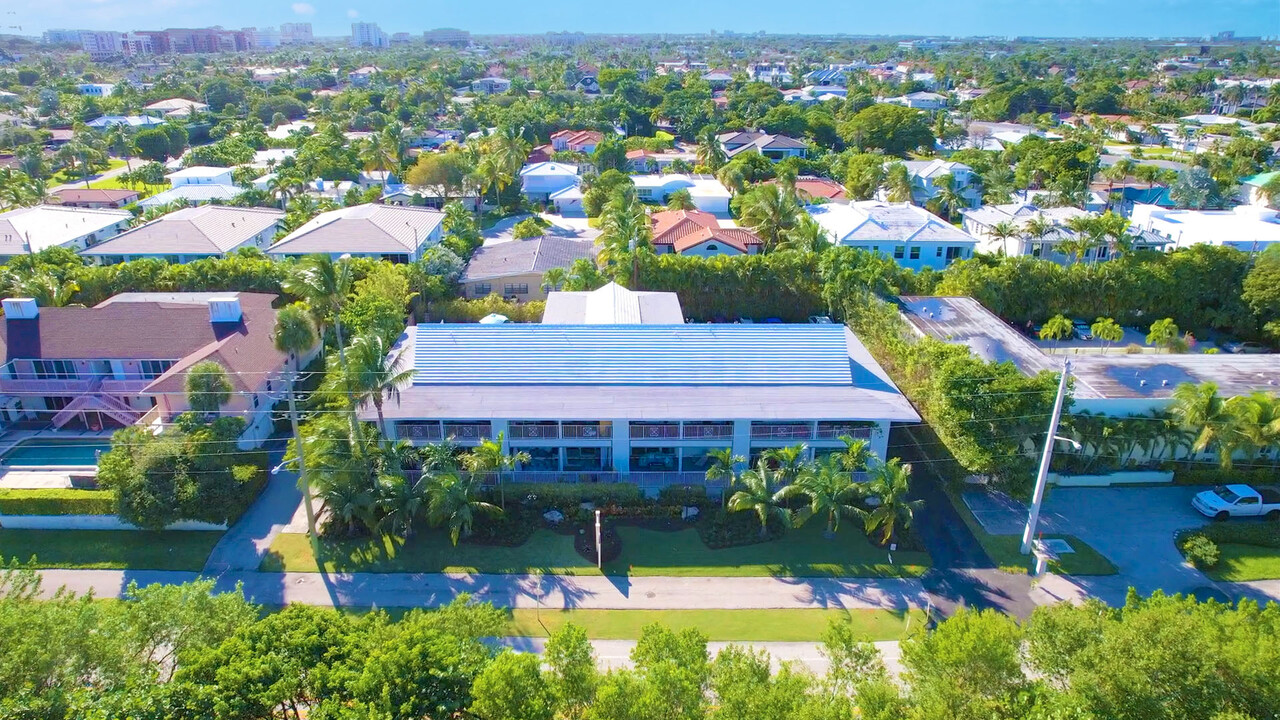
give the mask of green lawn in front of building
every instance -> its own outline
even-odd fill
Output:
[[[174,570],[197,571],[202,569],[211,551],[224,533],[219,531],[61,530],[0,529],[0,558],[26,563],[34,558],[33,566],[39,568],[156,570]]]

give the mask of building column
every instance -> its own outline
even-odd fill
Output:
[[[733,432],[731,449],[733,454],[742,457],[744,463],[749,464],[751,453],[751,420],[733,420]]]
[[[510,454],[511,449],[510,445],[509,428],[509,420],[491,420],[491,429],[492,439],[497,439],[500,433],[502,437],[501,450],[504,455]]]
[[[879,457],[883,460],[888,460],[887,453],[890,424],[888,421],[879,421],[872,430],[872,434],[869,440],[870,449]]]
[[[622,479],[628,478],[630,473],[629,465],[630,457],[630,441],[629,422],[625,419],[612,419],[612,441],[611,445],[612,463]]]

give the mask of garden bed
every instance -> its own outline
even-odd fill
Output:
[[[1175,543],[1186,559],[1215,581],[1240,582],[1280,578],[1280,523],[1258,520],[1236,520],[1210,524],[1200,528],[1184,530],[1178,533]]]

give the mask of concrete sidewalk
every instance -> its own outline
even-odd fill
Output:
[[[352,607],[437,607],[464,593],[499,607],[521,608],[658,610],[663,609],[901,609],[926,607],[930,599],[919,579],[828,578],[618,577],[547,575],[386,574],[266,573],[247,571],[227,571],[213,576],[219,590],[232,591],[239,583],[252,601],[269,605],[301,604]],[[201,575],[193,572],[48,569],[41,571],[45,595],[52,595],[61,585],[76,593],[92,592],[96,597],[119,597],[131,581],[141,585],[190,582]]]

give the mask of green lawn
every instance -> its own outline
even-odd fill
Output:
[[[137,190],[141,199],[148,197],[158,192],[168,189],[168,184],[149,185],[145,185],[138,187],[128,185],[121,181],[119,176],[118,176],[90,182],[90,188],[95,189],[118,189]]]
[[[50,180],[50,186],[61,184],[70,183],[77,183],[83,186],[84,179],[77,175],[73,175],[64,170],[54,174]],[[122,160],[113,158],[108,160],[108,166],[105,171],[123,167],[127,164]],[[95,176],[90,176],[91,185]],[[78,162],[77,164],[77,174],[78,172]]]
[[[639,576],[718,576],[723,577],[772,576],[908,577],[921,575],[931,563],[926,552],[895,552],[892,566],[886,552],[873,546],[850,526],[832,540],[823,539],[820,523],[813,523],[790,533],[782,540],[749,546],[713,550],[705,546],[694,529],[668,532],[624,526],[618,528],[623,548],[621,557],[605,566],[605,574]],[[453,547],[444,533],[436,531],[421,532],[403,546],[388,540],[325,541],[325,569],[331,572],[456,572],[513,573],[538,572],[587,575],[599,574],[598,570],[574,551],[571,537],[539,529],[527,543],[517,548],[494,547],[465,544]],[[282,534],[274,541],[261,569],[278,571],[317,572],[318,566],[304,534]]]
[[[35,557],[34,566],[41,568],[164,570],[200,570],[223,533],[216,531],[162,531],[156,532],[119,530],[111,531],[47,530],[0,529],[0,558],[27,561]]]
[[[508,633],[513,636],[545,637],[569,621],[583,627],[591,639],[636,639],[644,626],[656,622],[674,630],[698,628],[713,641],[801,642],[808,641],[817,642],[832,621],[849,622],[856,636],[872,641],[902,639],[910,630],[921,626],[925,619],[924,611],[854,610],[831,609],[699,610],[543,610],[517,609],[511,611],[512,618]]]
[[[1216,581],[1239,582],[1280,578],[1280,548],[1272,548],[1253,545],[1230,543],[1219,544],[1220,558],[1218,566],[1204,573]]]

